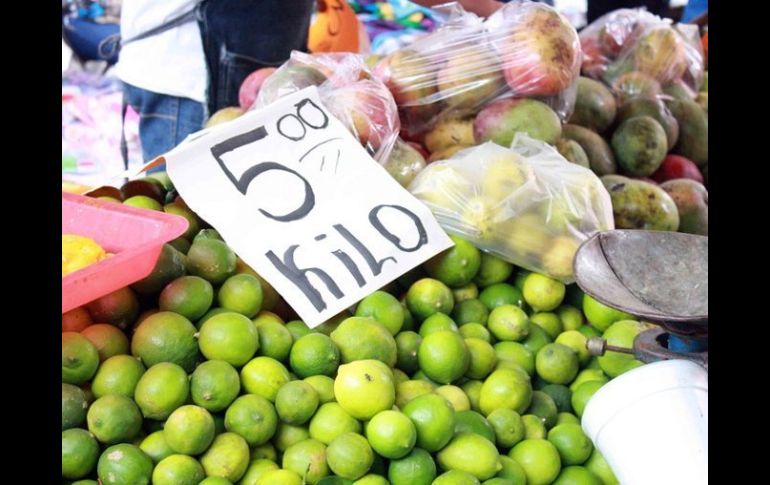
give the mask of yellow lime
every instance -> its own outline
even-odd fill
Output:
[[[550,383],[559,384],[567,384],[573,380],[577,374],[579,367],[577,354],[570,348],[560,344],[550,343],[541,348],[536,355],[535,363],[536,371],[541,378]]]
[[[293,471],[305,479],[308,484],[313,485],[317,484],[321,479],[329,474],[329,468],[326,459],[326,445],[314,439],[307,439],[296,443],[286,449],[282,458],[282,465],[284,469]]]
[[[201,407],[192,405],[185,405],[175,410],[166,421],[163,432],[167,443],[174,452],[187,455],[197,455],[206,450],[214,439],[215,431],[214,420],[207,410]]]
[[[371,447],[365,438],[357,433],[348,432],[342,434],[334,439],[328,446],[326,450],[327,462],[331,470],[338,476],[351,480],[355,480],[365,475],[374,462],[374,455]]]
[[[505,408],[498,408],[487,416],[487,420],[494,430],[497,445],[502,448],[509,449],[524,438],[525,430],[520,414],[511,409]]]
[[[582,308],[588,322],[591,325],[601,332],[605,331],[615,322],[623,320],[629,320],[634,317],[624,312],[612,308],[596,300],[589,295],[585,294],[583,298]]]
[[[237,481],[244,475],[249,463],[249,448],[247,443],[242,437],[235,433],[229,432],[217,435],[208,450],[200,457],[200,462],[209,477],[213,476],[225,478],[233,482]]]
[[[335,401],[334,390],[334,379],[325,375],[315,375],[313,376],[309,376],[304,379],[303,380],[314,388],[319,397],[319,405]]]
[[[338,436],[346,432],[353,432],[357,433],[361,431],[361,424],[353,417],[349,414],[336,402],[330,402],[320,406],[317,412],[311,419],[309,426],[309,431],[310,437],[319,441],[327,445]]]
[[[524,470],[527,478],[527,485],[547,485],[553,482],[559,474],[561,467],[560,457],[557,450],[552,443],[543,439],[526,439],[513,447],[509,454]]]
[[[451,314],[454,306],[454,297],[451,290],[443,283],[435,279],[429,278],[423,278],[411,285],[406,296],[406,303],[407,307],[411,313],[418,321],[422,321],[434,313],[439,312],[446,314]]]
[[[468,349],[470,362],[467,370],[465,376],[471,379],[485,379],[494,369],[497,363],[497,355],[494,348],[486,341],[476,338],[466,338],[465,343]]]
[[[436,388],[433,384],[425,380],[418,379],[416,380],[410,380],[400,383],[396,386],[396,399],[395,403],[398,408],[402,409],[408,403],[415,398],[422,395],[431,393]]]
[[[531,323],[537,325],[545,331],[552,341],[560,335],[563,331],[563,326],[557,314],[552,312],[538,312],[532,314],[529,318]]]
[[[397,348],[394,338],[386,328],[375,320],[362,317],[351,317],[344,320],[330,335],[331,339],[339,350],[342,363],[349,363],[357,360],[376,359],[391,367],[395,365],[397,358]]]
[[[285,423],[297,425],[303,424],[309,420],[315,412],[319,404],[319,397],[313,386],[303,381],[290,381],[280,388],[276,396],[275,407],[279,417]]]
[[[370,359],[357,361],[340,366],[335,382],[334,389],[336,400],[345,411],[356,419],[368,420],[381,411],[391,408],[395,402],[395,388],[391,370],[380,361]]]
[[[435,389],[434,392],[448,400],[456,412],[465,411],[470,410],[470,402],[467,396],[461,388],[453,385],[444,385]]]
[[[525,411],[528,407],[531,401],[532,395],[532,388],[530,382],[524,378],[521,374],[511,369],[502,368],[495,371],[487,377],[482,386],[479,401],[480,411],[486,416],[496,409],[503,408],[513,409],[520,413]]]
[[[566,288],[564,284],[559,281],[539,273],[532,273],[526,277],[524,282],[522,292],[524,299],[531,307],[537,311],[550,311],[558,307],[564,299]]]
[[[493,309],[490,313],[487,324],[490,331],[498,340],[505,341],[522,341],[529,333],[530,322],[526,314],[519,306],[504,304]]]
[[[461,432],[454,437],[447,446],[442,449],[437,455],[437,460],[440,467],[446,470],[457,470],[466,472],[471,474],[481,481],[491,478],[503,467],[499,460],[499,454],[494,444],[485,438],[475,433]]]
[[[278,391],[283,385],[290,381],[289,373],[285,366],[276,360],[269,357],[260,356],[253,359],[246,364],[241,370],[241,383],[242,387],[247,393],[256,394],[274,402]]]

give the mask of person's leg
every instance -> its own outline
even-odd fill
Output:
[[[124,94],[126,102],[139,114],[139,133],[144,161],[147,162],[169,151],[179,144],[190,134],[200,130],[203,126],[204,110],[203,104],[190,99],[160,94],[149,91],[124,83]]]

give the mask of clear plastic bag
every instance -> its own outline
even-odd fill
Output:
[[[670,20],[661,18],[641,9],[620,9],[602,16],[580,33],[580,39],[583,52],[583,75],[602,80],[610,86],[621,84],[630,76],[636,84],[645,82],[642,78],[650,78],[663,86],[682,81],[691,89],[697,91],[703,81],[704,59],[696,25],[672,24]]]
[[[475,114],[489,101],[510,96],[536,98],[551,106],[564,121],[571,113],[576,92],[574,86],[580,70],[581,59],[579,38],[574,28],[560,13],[545,4],[526,1],[516,1],[507,4],[485,21],[455,4],[445,24],[437,30],[404,49],[395,52],[378,63],[373,72],[390,88],[399,109],[402,124],[409,135],[417,135],[433,125],[440,118],[448,116],[458,117]]]
[[[610,197],[599,178],[590,170],[567,161],[550,145],[518,133],[510,149],[491,142],[457,152],[452,158],[431,164],[419,174],[409,187],[411,193],[428,205],[443,228],[450,233],[466,238],[479,247],[521,267],[546,274],[567,283],[574,282],[572,262],[579,245],[595,232],[614,229],[614,221]]]
[[[364,59],[361,55],[349,53],[332,53],[310,54],[293,51],[289,60],[265,80],[254,103],[250,109],[261,108],[282,97],[313,85],[317,86],[320,97],[326,106],[359,140],[372,156],[381,163],[387,161],[400,129],[400,124],[396,105],[390,92],[382,82],[374,78]]]

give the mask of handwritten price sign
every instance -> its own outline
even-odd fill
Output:
[[[187,204],[204,219],[215,227],[240,257],[273,285],[309,326],[314,327],[453,244],[426,207],[395,182],[321,102],[314,86],[281,99],[262,110],[249,112],[234,121],[197,134],[165,156],[169,175]]]

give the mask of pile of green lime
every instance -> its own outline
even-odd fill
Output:
[[[361,300],[354,313],[344,313],[312,330],[299,320],[287,304],[208,227],[166,246],[152,274],[138,283],[62,316],[62,478],[65,483],[138,484],[358,484],[477,484],[502,485],[577,484],[614,485],[619,482],[580,427],[580,417],[590,397],[611,378],[642,364],[628,355],[611,352],[597,359],[588,354],[584,345],[590,335],[605,335],[611,344],[628,347],[644,325],[547,276],[518,269],[462,240],[401,280]],[[196,217],[179,201],[166,204],[169,212]]]

